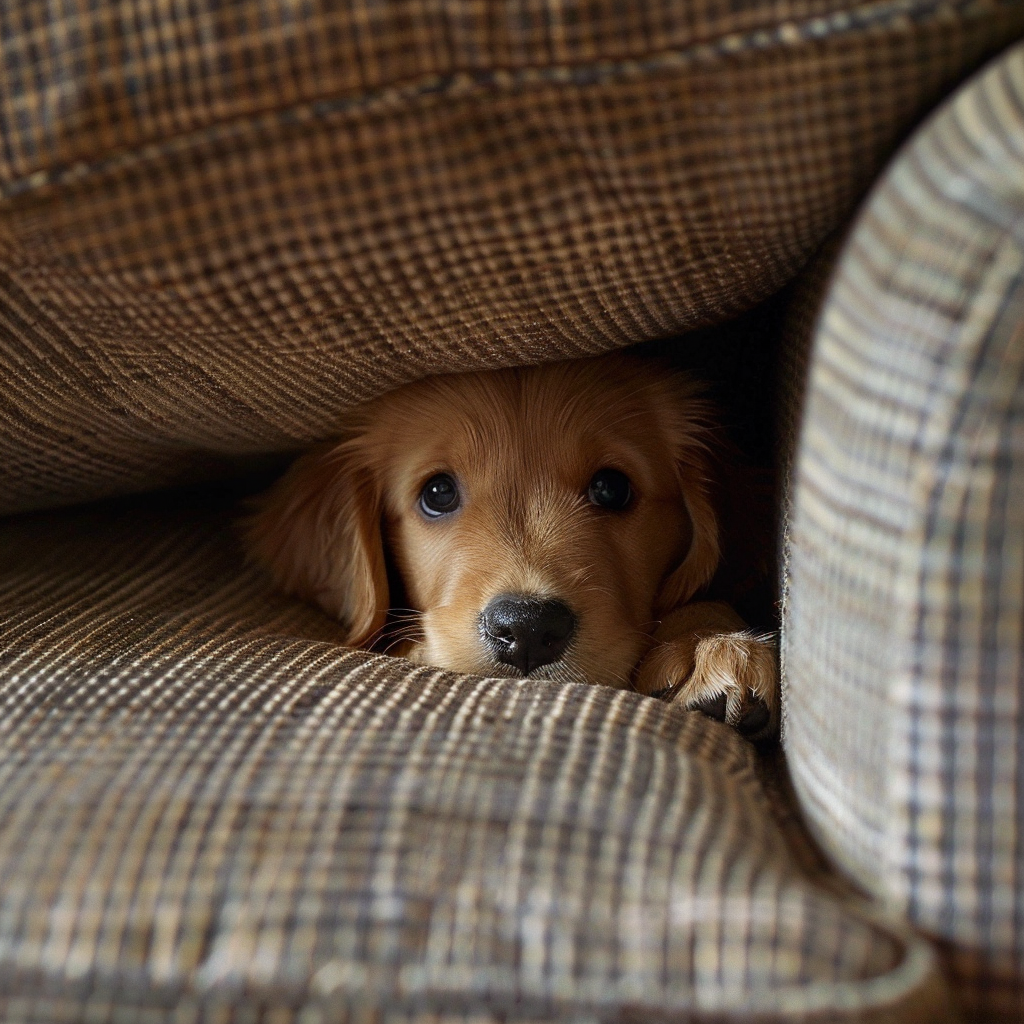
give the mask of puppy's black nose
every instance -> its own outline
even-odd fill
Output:
[[[558,600],[506,595],[499,595],[491,600],[481,613],[480,622],[483,641],[496,660],[519,669],[525,676],[535,668],[555,661],[564,653],[575,630],[577,622],[576,617],[568,606]]]

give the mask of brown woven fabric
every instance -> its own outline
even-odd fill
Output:
[[[426,373],[592,353],[723,319],[777,289],[839,221],[908,126],[975,64],[1024,29],[1024,7],[1015,0],[839,0],[582,2],[310,3],[174,3],[157,0],[57,7],[39,0],[4,3],[0,187],[0,510],[17,510],[221,474],[234,457],[299,447],[330,432],[339,410],[384,388]]]
[[[748,745],[724,726],[637,695],[598,687],[464,677],[346,650],[330,641],[337,627],[314,610],[282,598],[238,561],[228,515],[202,498],[176,508],[154,503],[6,521],[0,533],[0,1016],[17,1021],[143,1020],[149,1021],[470,1020],[786,1020],[932,1022],[947,1016],[929,947],[873,921],[802,877],[769,813]]]
[[[823,845],[856,879],[914,925],[943,942],[950,975],[970,1020],[1018,1022],[1024,1019],[1024,661],[1024,136],[1024,47],[1017,47],[970,84],[912,140],[874,194],[851,235],[819,322],[796,485],[785,646],[788,689],[788,752],[798,791]]]
[[[395,102],[422,92],[515,85],[501,76],[518,75],[522,83],[546,77],[554,81],[582,80],[615,71],[600,64],[670,58],[709,61],[738,49],[773,48],[852,29],[885,28],[895,20],[929,20],[940,8],[977,17],[993,10],[991,4],[913,2],[852,4],[847,0],[747,0],[740,2],[650,0],[632,5],[597,0],[550,3],[527,0],[425,4],[407,0],[339,5],[322,1],[301,5],[272,0],[257,3],[193,4],[187,11],[165,0],[57,9],[43,0],[20,0],[5,7],[4,89],[0,110],[3,150],[0,175],[9,193],[36,188],[40,182],[79,173],[77,168],[229,121],[325,100],[352,105]]]

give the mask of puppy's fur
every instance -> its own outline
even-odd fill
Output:
[[[267,496],[246,529],[249,548],[284,590],[316,603],[346,625],[348,644],[369,647],[390,634],[391,650],[417,662],[484,675],[520,675],[524,671],[497,656],[484,612],[505,595],[535,601],[557,601],[573,615],[572,634],[558,657],[528,671],[532,677],[595,683],[665,694],[759,736],[774,730],[778,719],[777,672],[769,640],[749,634],[732,608],[718,602],[690,600],[708,584],[720,563],[720,538],[712,491],[713,468],[707,430],[708,410],[687,378],[626,356],[615,355],[543,366],[433,377],[396,390],[352,412],[339,440],[301,458]],[[627,475],[633,495],[621,510],[599,506],[587,493],[596,472],[610,468]],[[443,472],[458,484],[459,506],[449,514],[430,516],[420,502],[424,484]],[[404,614],[403,627],[387,635],[386,626]]]

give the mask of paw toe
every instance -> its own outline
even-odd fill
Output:
[[[770,710],[763,700],[755,697],[748,708],[744,711],[736,724],[737,729],[743,736],[751,736],[761,731],[768,725],[770,717]]]
[[[706,698],[689,705],[689,709],[698,711],[714,720],[724,722],[727,714],[727,696],[723,692]]]

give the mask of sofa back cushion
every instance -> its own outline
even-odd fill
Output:
[[[13,0],[5,6],[4,62],[0,67],[0,513],[222,475],[264,453],[295,449],[332,433],[338,414],[352,403],[424,374],[584,355],[722,320],[778,289],[845,215],[902,134],[976,63],[1024,29],[1024,8],[1015,0],[963,3],[794,2],[507,0],[484,4],[215,2],[54,6],[41,0]]]

